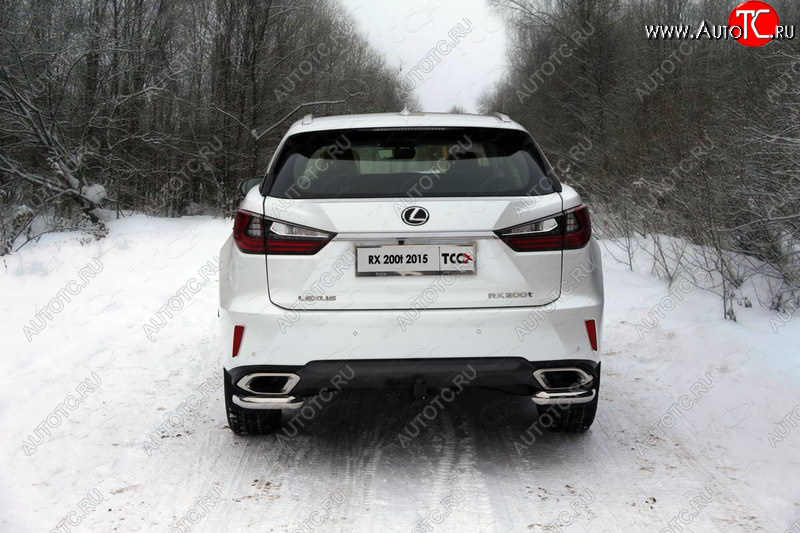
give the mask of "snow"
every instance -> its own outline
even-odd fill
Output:
[[[86,198],[96,204],[102,204],[107,198],[107,193],[105,187],[99,184],[94,184],[82,187],[81,194]]]
[[[169,219],[134,216],[110,222],[107,238],[89,242],[77,233],[50,234],[3,259],[0,271],[0,334],[4,340],[0,414],[3,473],[0,477],[0,531],[69,531],[407,531],[570,531],[786,531],[800,516],[800,359],[800,320],[758,307],[736,307],[738,323],[722,320],[718,297],[699,288],[685,292],[644,336],[637,328],[670,291],[665,282],[651,276],[647,256],[638,256],[634,271],[605,256],[607,302],[600,411],[592,429],[584,435],[540,434],[530,401],[479,391],[465,392],[444,407],[410,443],[398,437],[428,404],[423,401],[397,410],[373,393],[340,394],[291,437],[237,438],[226,427],[221,391],[216,388],[221,370],[217,324],[217,281],[202,286],[149,341],[143,326],[205,265],[214,260],[233,223],[201,216]],[[168,429],[150,450],[144,445],[161,427]]]

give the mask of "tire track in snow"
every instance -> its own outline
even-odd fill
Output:
[[[479,410],[482,400],[486,405],[479,420],[470,429],[477,437],[480,461],[478,465],[492,488],[490,495],[492,510],[502,519],[502,530],[523,530],[537,532],[558,530],[546,528],[563,512],[571,510],[569,504],[579,496],[586,498],[587,481],[594,478],[587,470],[593,463],[593,444],[587,435],[571,435],[551,433],[538,425],[536,409],[528,397],[516,397],[493,399],[492,394],[481,391],[471,400],[478,405],[471,410]],[[615,524],[616,518],[612,514],[592,523],[592,531],[604,532],[619,531],[626,524]],[[602,509],[582,507],[581,514],[575,518],[576,522],[604,515]],[[490,408],[497,412],[488,419],[482,415]],[[525,495],[528,501],[522,500],[519,495]],[[517,495],[510,501],[508,495]]]
[[[239,437],[223,434],[222,438],[216,439],[217,455],[209,469],[213,474],[213,478],[221,481],[223,487],[221,500],[202,523],[200,531],[212,533],[222,531],[242,531],[264,528],[263,516],[269,516],[270,525],[290,521],[285,513],[286,507],[280,503],[279,491],[291,476],[294,470],[313,453],[312,440],[307,438],[292,439],[291,446],[279,445],[275,436],[259,437]],[[277,531],[283,530],[279,525]]]
[[[475,437],[478,458],[476,468],[491,488],[487,493],[490,506],[496,516],[500,517],[500,522],[494,526],[497,531],[518,531],[527,530],[528,523],[510,504],[507,495],[524,493],[534,482],[526,478],[532,470],[530,463],[525,457],[518,454],[513,445],[516,436],[508,422],[508,412],[518,407],[515,402],[507,398],[498,399],[485,393],[478,393],[475,398],[470,398],[472,410],[480,413],[479,417],[470,424],[468,429]],[[540,506],[542,501],[531,501],[532,508]],[[494,411],[487,419],[487,410]]]
[[[720,531],[740,531],[744,532],[767,531],[760,523],[761,519],[749,510],[749,506],[731,489],[729,482],[710,467],[717,462],[715,458],[707,455],[700,458],[692,451],[701,448],[695,436],[699,431],[691,425],[685,417],[675,417],[676,422],[664,439],[660,438],[640,455],[634,446],[636,441],[642,438],[663,413],[646,409],[642,402],[630,391],[633,387],[613,388],[613,409],[617,409],[620,415],[613,419],[617,426],[615,431],[609,431],[606,445],[626,433],[620,422],[623,418],[628,422],[627,427],[639,428],[640,434],[630,435],[631,442],[619,441],[621,445],[628,445],[641,470],[654,473],[652,484],[661,487],[674,487],[675,491],[669,491],[670,495],[681,504],[674,512],[690,507],[690,500],[708,487],[714,491],[713,499],[707,507],[699,512],[698,519],[703,522],[717,525]],[[662,391],[646,390],[647,396],[663,396]],[[664,525],[675,516],[664,516]]]
[[[468,422],[470,415],[463,407],[460,400],[450,403],[441,415],[446,418],[446,423],[450,430],[449,438],[443,443],[445,447],[454,449],[448,463],[443,463],[449,470],[440,474],[440,493],[449,494],[455,489],[463,491],[463,501],[457,505],[447,523],[452,531],[507,531],[503,529],[497,530],[497,513],[489,497],[490,490],[483,473],[478,467],[478,455],[474,427]],[[492,491],[496,480],[491,480]]]
[[[394,517],[391,530],[411,531],[425,518],[430,510],[441,507],[441,500],[453,493],[455,488],[462,490],[464,497],[461,503],[456,502],[444,523],[437,525],[437,531],[471,530],[479,523],[485,531],[491,530],[494,515],[486,497],[487,487],[480,478],[475,479],[475,442],[462,422],[463,414],[451,403],[432,420],[426,420],[427,427],[421,427],[418,435],[403,447],[399,436],[420,413],[425,402],[411,404],[402,409],[388,408],[368,393],[354,395],[360,400],[348,424],[331,432],[320,445],[328,450],[329,463],[316,468],[321,479],[335,476],[346,495],[346,502],[336,512],[347,517],[347,530],[358,531],[386,530],[388,513]],[[402,505],[398,506],[398,495],[402,495]],[[313,467],[305,462],[303,468]]]
[[[367,406],[370,415],[364,422],[369,425],[362,428],[362,435],[366,434],[366,438],[349,439],[347,448],[349,452],[345,461],[345,478],[342,484],[349,489],[348,511],[355,514],[353,520],[347,523],[353,527],[353,531],[372,531],[370,517],[375,513],[369,512],[374,504],[374,500],[376,477],[380,468],[380,463],[383,456],[383,450],[387,443],[387,424],[378,419],[377,403],[371,403]]]

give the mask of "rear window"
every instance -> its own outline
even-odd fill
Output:
[[[528,134],[522,131],[491,128],[387,128],[383,129],[340,130],[297,134],[288,139],[278,159],[271,179],[270,196],[282,198],[357,198],[477,196],[507,196],[542,195],[554,192],[554,181],[545,173],[543,161]]]

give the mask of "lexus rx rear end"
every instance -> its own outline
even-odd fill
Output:
[[[594,420],[599,391],[603,289],[600,250],[591,236],[590,212],[573,189],[561,184],[526,129],[502,115],[403,113],[314,118],[309,115],[292,126],[280,144],[263,180],[247,192],[237,213],[232,234],[221,251],[220,312],[224,344],[225,395],[229,425],[238,435],[273,432],[280,424],[282,410],[297,409],[310,402],[327,402],[339,389],[374,388],[403,392],[418,398],[440,392],[452,395],[469,386],[528,396],[548,417],[547,426],[560,431],[584,432]]]

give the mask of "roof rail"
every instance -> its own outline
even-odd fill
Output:
[[[308,125],[312,124],[313,119],[313,115],[312,114],[308,114],[303,117],[302,122],[303,125]]]
[[[511,120],[507,115],[497,112],[493,112],[492,115],[496,117],[503,122],[511,122]]]

